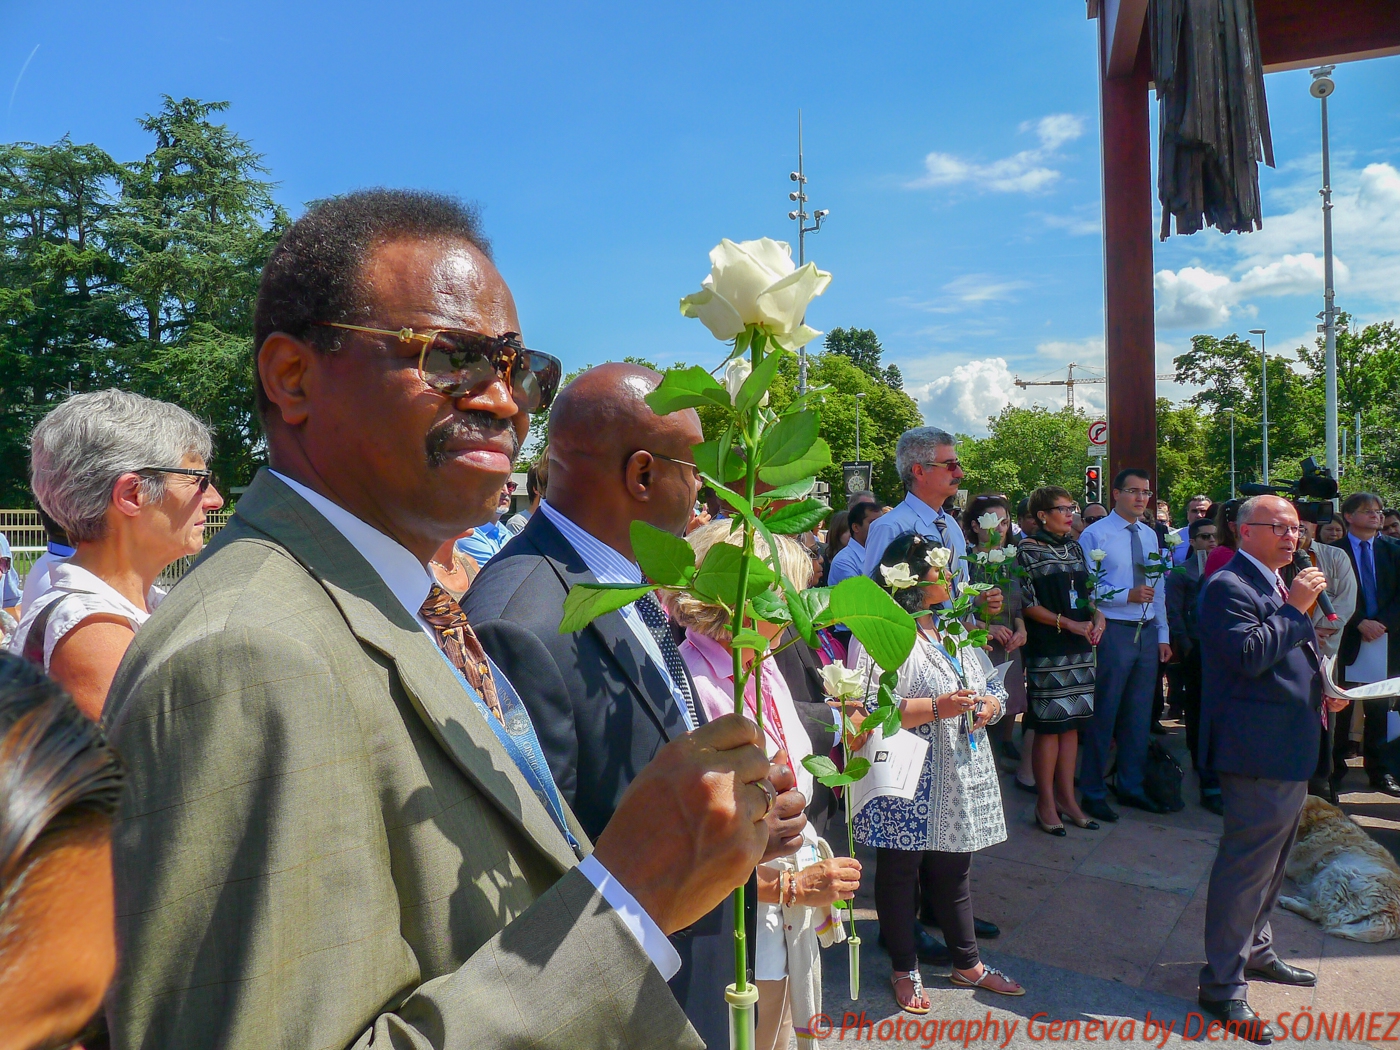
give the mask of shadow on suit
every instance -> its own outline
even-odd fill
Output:
[[[1373,546],[1376,585],[1377,611],[1375,617],[1367,617],[1361,573],[1349,536],[1344,536],[1332,545],[1344,550],[1350,560],[1357,579],[1357,597],[1355,610],[1343,630],[1337,657],[1338,674],[1356,660],[1361,643],[1359,624],[1364,619],[1371,618],[1383,623],[1387,629],[1387,656],[1389,673],[1394,674],[1400,667],[1400,542],[1383,535],[1376,535]],[[1400,773],[1386,746],[1386,717],[1391,701],[1382,699],[1364,701],[1363,762],[1368,777],[1375,781],[1386,772]],[[1340,782],[1346,771],[1346,754],[1351,728],[1353,704],[1337,713],[1334,733],[1331,776],[1334,784]]]

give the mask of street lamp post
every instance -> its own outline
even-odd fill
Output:
[[[1265,485],[1269,485],[1269,448],[1268,415],[1267,368],[1267,358],[1265,338],[1266,329],[1250,330],[1250,334],[1260,335],[1261,345],[1262,428],[1262,480]]]
[[[855,394],[856,402],[855,443],[855,460],[857,463],[861,462],[860,453],[860,416],[861,402],[866,396],[865,392],[858,392]]]
[[[1334,299],[1332,233],[1332,200],[1330,182],[1330,155],[1327,100],[1336,88],[1330,76],[1335,66],[1327,65],[1311,70],[1313,80],[1309,93],[1321,102],[1322,197],[1324,256],[1324,299],[1323,324],[1319,327],[1325,338],[1325,414],[1326,464],[1333,476],[1337,476],[1339,463],[1336,342],[1337,312]]]
[[[790,173],[790,180],[797,183],[797,188],[789,193],[789,200],[796,203],[796,208],[788,212],[788,219],[796,221],[798,226],[799,268],[805,264],[805,234],[819,232],[823,221],[829,214],[829,209],[819,209],[810,215],[805,209],[808,198],[805,192],[806,177],[803,166],[803,149],[802,116],[799,109],[799,161],[798,170]],[[803,396],[807,391],[807,355],[805,346],[798,349],[799,363],[798,394]],[[810,218],[814,219],[813,226],[807,226],[805,221]]]
[[[1230,467],[1231,489],[1231,499],[1237,498],[1236,493],[1235,437],[1235,413],[1233,408],[1226,409],[1230,415]]]

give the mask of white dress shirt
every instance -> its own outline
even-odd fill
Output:
[[[540,508],[542,513],[561,533],[579,555],[600,584],[641,584],[644,578],[638,565],[578,526],[546,501],[541,501]],[[668,669],[665,659],[655,638],[632,603],[618,610],[626,624],[664,678],[685,721],[687,730],[694,730],[685,696],[678,688]]]
[[[897,507],[875,520],[868,528],[862,573],[873,577],[887,546],[901,535],[916,531],[936,545],[944,547],[943,536],[954,555],[950,566],[957,574],[960,583],[969,582],[965,557],[967,552],[966,541],[955,516],[930,507],[911,492]]]
[[[1127,594],[1134,586],[1132,528],[1138,529],[1144,557],[1161,548],[1156,530],[1147,522],[1130,523],[1115,511],[1087,527],[1078,540],[1087,558],[1090,551],[1100,549],[1107,553],[1101,565],[1102,576],[1101,587],[1103,591],[1118,590],[1112,597],[1095,599],[1106,619],[1124,622],[1137,622],[1143,619],[1144,608],[1142,603],[1128,603]],[[1156,628],[1160,644],[1169,644],[1170,631],[1166,615],[1166,589],[1164,576],[1148,584],[1154,588],[1154,600],[1147,608],[1146,622]]]
[[[1267,580],[1272,582],[1275,591],[1285,602],[1288,590],[1277,570],[1271,568],[1245,550],[1239,548],[1239,553],[1243,555],[1257,567]]]
[[[852,537],[844,547],[834,556],[828,569],[828,585],[834,586],[843,580],[862,574],[867,547]]]
[[[441,652],[432,628],[421,615],[421,607],[435,581],[428,568],[399,543],[370,526],[327,498],[277,471],[271,473],[309,503],[358,551],[379,575],[393,595],[418,622],[437,651]],[[618,913],[664,979],[669,980],[680,968],[680,958],[666,936],[630,893],[591,854],[578,864],[580,871]]]

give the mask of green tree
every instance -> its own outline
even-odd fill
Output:
[[[1088,464],[1086,431],[1090,420],[1080,411],[1066,407],[1054,412],[1042,407],[1023,408],[1009,405],[989,421],[989,432],[985,439],[959,435],[959,455],[966,477],[964,487],[971,494],[998,492],[1007,495],[1014,503],[1039,486],[1049,484],[1061,485],[1082,500],[1084,485],[1084,472]]]
[[[872,379],[896,391],[903,391],[902,373],[896,364],[883,366],[881,361],[883,349],[875,333],[870,329],[838,328],[829,331],[824,340],[824,351],[829,354],[839,354],[849,359]]]

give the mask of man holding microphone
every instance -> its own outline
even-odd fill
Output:
[[[1224,806],[1224,828],[1209,884],[1205,936],[1207,962],[1200,973],[1199,1002],[1202,1010],[1240,1036],[1265,1046],[1279,1034],[1250,1008],[1247,1001],[1247,979],[1299,986],[1315,985],[1315,973],[1285,964],[1273,949],[1269,916],[1278,898],[1325,720],[1316,636],[1308,612],[1327,584],[1318,568],[1305,568],[1287,588],[1277,571],[1293,561],[1301,530],[1293,504],[1275,495],[1247,499],[1238,512],[1239,551],[1225,567],[1207,580],[1199,603],[1203,687],[1200,734],[1201,764],[1219,774]],[[1339,710],[1346,702],[1327,699],[1326,709]]]

